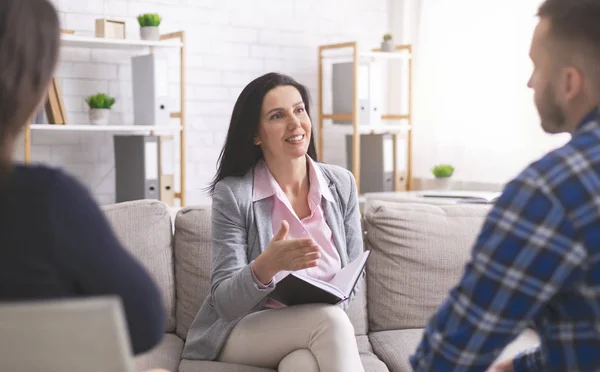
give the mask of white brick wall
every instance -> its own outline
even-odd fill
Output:
[[[185,30],[187,34],[187,155],[187,175],[188,205],[203,202],[207,197],[202,191],[214,174],[216,160],[224,140],[233,104],[242,88],[257,76],[272,71],[287,73],[309,87],[313,100],[313,115],[316,119],[317,87],[317,46],[321,44],[359,40],[365,48],[377,47],[382,34],[388,32],[390,0],[227,0],[53,0],[59,11],[63,28],[75,30],[78,34],[90,35],[94,34],[95,18],[125,19],[128,38],[139,38],[136,17],[139,13],[156,12],[163,16],[162,33]],[[133,120],[130,57],[134,54],[129,51],[70,49],[64,48],[57,74],[61,82],[70,122],[84,124],[88,122],[84,96],[106,90],[117,98],[112,118],[114,124],[131,124]],[[106,133],[65,133],[33,132],[32,158],[34,162],[43,162],[62,167],[86,183],[100,203],[114,203],[114,161],[111,135]],[[325,162],[344,164],[345,158],[342,136],[327,129]],[[178,110],[179,90],[178,53],[169,51],[171,103],[174,110]],[[174,157],[178,159],[178,150],[174,148]],[[16,154],[22,157],[22,147]],[[170,163],[166,169],[173,169]]]

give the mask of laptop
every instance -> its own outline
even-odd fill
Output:
[[[31,301],[21,302],[0,302],[0,371],[23,372],[38,371],[85,372],[134,372],[135,364],[120,299],[112,296],[80,299]]]

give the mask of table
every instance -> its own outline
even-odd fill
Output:
[[[434,205],[471,204],[493,204],[493,200],[499,196],[500,192],[473,191],[465,190],[457,191],[423,190],[417,191],[391,192],[385,192],[367,193],[362,196],[362,202],[366,204],[374,200],[409,203],[421,203]]]

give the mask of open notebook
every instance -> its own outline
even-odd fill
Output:
[[[365,251],[341,270],[328,282],[309,277],[305,275],[295,272],[289,274],[276,284],[276,288],[269,294],[269,297],[287,306],[312,303],[325,303],[334,305],[347,300],[359,281],[366,264],[370,251]]]

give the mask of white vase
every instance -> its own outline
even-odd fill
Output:
[[[386,40],[381,43],[381,51],[384,52],[393,52],[394,50],[394,45],[393,40]]]
[[[109,120],[110,114],[110,109],[90,109],[89,112],[89,117],[91,124],[96,125],[107,125]]]
[[[452,179],[449,177],[445,177],[443,178],[434,178],[434,182],[433,186],[435,190],[451,190],[452,186]]]
[[[158,41],[160,40],[160,36],[159,27],[157,26],[147,26],[145,27],[141,27],[140,30],[140,36],[142,40],[154,41]]]

